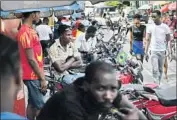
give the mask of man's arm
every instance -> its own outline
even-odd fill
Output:
[[[70,69],[71,68],[73,63],[74,63],[75,59],[73,57],[67,61],[63,63],[61,63],[63,62],[59,60],[54,62],[53,65],[54,67],[57,71],[62,73],[63,72],[66,70]]]
[[[132,28],[130,28],[130,33],[129,31],[130,35],[130,52],[132,50],[132,46],[133,38]]]
[[[82,63],[82,61],[80,57],[76,57],[74,62],[72,64],[70,68],[71,69],[73,69],[81,67]]]
[[[145,49],[146,43],[146,27],[143,34],[143,46]]]
[[[149,47],[151,40],[151,34],[149,33],[147,33],[146,40],[145,50],[145,54],[147,54],[149,49]]]
[[[170,34],[167,34],[166,37],[166,39],[168,46],[169,53],[171,54],[172,52],[171,47],[172,49],[171,42],[171,38]]]
[[[34,53],[32,48],[28,48],[26,49],[25,50],[25,51],[28,62],[35,73],[37,75],[41,81],[45,81],[45,78],[43,72],[42,73],[37,62],[35,58],[34,57]]]
[[[135,107],[128,99],[127,97],[126,99],[126,97],[122,95],[122,98],[120,104],[120,108],[128,108],[137,110],[139,117],[139,120],[147,120],[147,119],[143,113],[139,110],[138,110],[139,109]]]

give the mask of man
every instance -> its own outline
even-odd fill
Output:
[[[72,34],[74,38],[74,40],[78,38],[82,33],[85,33],[85,26],[81,23],[80,23],[77,28],[73,29]]]
[[[86,33],[84,33],[77,38],[76,40],[76,44],[77,48],[81,51],[88,52],[94,49],[96,45],[97,41],[95,36],[97,29],[95,27],[91,26],[87,29]]]
[[[134,24],[133,26],[129,28],[130,32],[130,53],[135,55],[137,59],[141,61],[143,64],[144,51],[144,47],[143,43],[145,38],[145,33],[146,33],[145,31],[146,27],[145,25],[141,25],[140,21],[140,17],[142,17],[138,14],[135,14],[133,18],[134,18]]]
[[[36,27],[36,30],[39,36],[40,41],[42,46],[43,52],[44,50],[45,52],[45,50],[48,46],[48,44],[52,41],[53,37],[53,34],[51,29],[49,25],[48,26],[49,20],[46,16],[44,19],[43,17],[43,24],[40,25]],[[45,55],[46,57],[46,53],[44,52],[45,53],[44,57]]]
[[[18,90],[21,89],[21,75],[20,62],[20,58],[18,44],[16,41],[9,38],[1,34],[0,35],[0,39],[1,37],[0,44],[0,77],[1,95],[0,118],[3,120],[13,120],[17,119],[20,120],[24,120],[26,119],[22,117],[14,113],[13,114],[14,102],[15,101],[17,94]]]
[[[98,120],[98,119],[102,113],[107,113],[111,108],[115,108],[118,113],[118,114],[122,119],[120,120],[141,120],[146,120],[146,119],[142,113],[138,111],[138,109],[129,102],[128,99],[119,93],[120,85],[116,78],[116,72],[112,65],[109,64],[105,62],[97,61],[92,63],[86,67],[85,76],[76,80],[73,85],[68,86],[68,87],[59,93],[57,93],[49,99],[42,110],[37,118],[37,120]],[[127,109],[128,114],[122,114],[117,111],[117,109],[119,110],[123,109]]]
[[[69,74],[68,70],[69,71],[71,69],[80,67],[82,63],[80,55],[77,49],[76,49],[71,41],[72,37],[72,33],[70,27],[66,25],[61,25],[58,31],[60,35],[61,35],[59,39],[57,39],[55,43],[49,48],[48,52],[54,67],[56,71],[55,72],[57,76],[58,74],[60,79],[61,78],[63,82],[61,83],[66,84],[70,84],[79,77],[83,75],[84,74]]]
[[[95,60],[97,56],[96,56],[97,54],[95,53],[94,55],[92,52],[96,47],[97,41],[96,37],[95,37],[97,29],[95,27],[91,26],[87,29],[86,33],[81,34],[76,40],[75,44],[78,49],[82,54],[83,52],[82,56],[83,54],[83,58],[90,59],[87,61],[90,61]]]
[[[36,32],[32,27],[33,23],[39,21],[40,17],[40,12],[38,11],[31,11],[23,13],[24,20],[24,24],[21,27],[17,35],[20,51],[21,62],[23,73],[23,80],[28,89],[28,97],[27,116],[30,120],[34,120],[37,115],[44,104],[43,95],[46,91],[47,85],[44,74],[43,69],[43,58],[42,49],[39,38]]]
[[[154,10],[152,14],[152,18],[155,24],[152,24],[152,25],[148,27],[147,32],[147,41],[145,51],[146,56],[146,60],[148,60],[148,56],[149,44],[151,47],[150,46],[151,55],[151,59],[152,67],[154,82],[160,84],[162,77],[164,63],[166,56],[167,44],[171,49],[170,40],[170,28],[165,24],[161,22],[161,12],[157,10]],[[169,53],[171,53],[171,50],[169,49],[170,50]],[[168,43],[169,41],[169,45]]]
[[[59,35],[58,30],[60,25],[62,25],[62,18],[64,17],[60,16],[59,15],[58,20],[55,24],[54,27],[54,39],[58,39],[59,37]]]

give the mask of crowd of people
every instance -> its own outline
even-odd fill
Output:
[[[119,93],[121,85],[116,78],[116,71],[111,64],[101,61],[95,61],[87,66],[84,74],[79,73],[69,74],[69,70],[73,68],[78,68],[82,66],[82,61],[81,52],[89,52],[96,47],[96,37],[95,37],[97,30],[96,26],[97,22],[94,20],[86,30],[85,26],[81,23],[80,19],[77,19],[73,28],[70,26],[63,24],[59,18],[53,33],[48,25],[49,19],[45,17],[41,23],[40,21],[40,11],[32,11],[27,13],[23,13],[24,22],[19,28],[17,34],[17,40],[15,41],[1,34],[0,47],[0,54],[1,96],[1,119],[20,119],[21,117],[13,113],[13,101],[19,90],[23,88],[23,84],[27,85],[28,93],[27,119],[32,120],[90,120],[97,120],[101,114],[108,111],[113,107],[117,109],[117,113],[122,120],[130,120],[134,119],[145,120],[147,119],[127,98]],[[147,27],[141,24],[139,15],[134,15],[134,24],[130,29],[130,53],[135,54],[139,60],[143,62],[144,57],[148,62],[149,56],[149,51],[150,51],[153,70],[153,74],[154,82],[158,83],[162,80],[163,67],[165,62],[168,43],[170,49],[170,28],[161,21],[161,12],[157,10],[152,12],[152,18],[155,23]],[[47,88],[47,82],[44,74],[43,51],[46,50],[54,68],[58,78],[63,80],[63,84],[66,86],[62,91],[55,94],[45,103],[43,98]],[[35,22],[35,29],[33,26]],[[53,43],[49,45],[50,41]],[[177,24],[172,22],[171,24]]]

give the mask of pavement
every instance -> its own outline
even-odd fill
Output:
[[[163,75],[162,84],[176,84],[177,80],[176,82],[176,68],[177,70],[176,65],[176,61],[174,60],[171,62],[168,61],[168,83],[164,76],[164,73]],[[144,61],[143,66],[143,73],[142,71],[144,78],[144,83],[151,83],[153,82],[152,71],[152,67],[150,59],[148,62]],[[124,50],[128,52],[129,50],[129,43],[128,40],[124,46]],[[129,33],[127,36],[128,38]]]

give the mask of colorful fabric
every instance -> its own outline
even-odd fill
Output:
[[[118,54],[118,55],[116,59],[116,62],[121,65],[125,65],[127,61],[128,57],[128,54],[126,52],[122,51]]]
[[[19,43],[20,53],[21,62],[23,73],[23,80],[29,79],[31,80],[35,80],[39,79],[37,75],[34,72],[29,64],[29,63],[26,56],[25,51],[25,49],[33,49],[34,55],[35,58],[38,64],[41,71],[43,71],[43,56],[42,49],[39,38],[35,30],[31,27],[27,25],[22,25],[17,35],[17,39]]]

